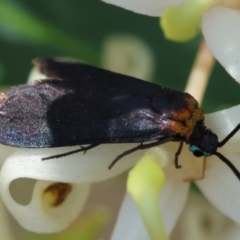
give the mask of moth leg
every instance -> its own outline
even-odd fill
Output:
[[[206,157],[204,157],[203,162],[202,174],[199,179],[196,180],[199,180],[204,179],[205,175],[206,165]]]
[[[177,168],[177,169],[182,167],[183,166],[179,165],[178,160],[178,158],[181,153],[184,141],[180,141],[179,147],[176,153],[175,154],[175,168]]]
[[[48,160],[56,158],[59,158],[74,154],[75,153],[79,152],[84,151],[84,155],[85,154],[87,150],[91,149],[99,145],[100,144],[92,144],[86,147],[79,146],[82,148],[75,150],[71,151],[60,154],[54,155],[47,157],[41,158],[41,160]]]
[[[166,136],[161,138],[155,142],[147,144],[145,144],[139,143],[141,144],[137,146],[124,152],[116,157],[111,163],[108,168],[111,169],[116,163],[116,162],[125,156],[138,150],[141,150],[149,148],[156,146],[158,146],[167,142],[174,140],[174,137],[172,136]]]

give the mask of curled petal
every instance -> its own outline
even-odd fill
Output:
[[[115,176],[129,168],[133,165],[142,153],[140,150],[134,154],[129,155],[120,161],[109,171],[108,167],[112,160],[119,154],[132,147],[132,144],[112,144],[110,145],[103,145],[90,150],[86,154],[80,153],[57,159],[42,161],[41,158],[54,155],[76,149],[78,147],[66,148],[38,149],[20,149],[13,154],[5,161],[0,174],[0,182],[2,198],[7,207],[21,225],[30,231],[41,232],[52,232],[59,231],[68,226],[80,212],[86,200],[90,186],[86,182],[100,181]],[[10,194],[9,189],[11,182],[20,178],[40,179],[35,186],[30,204],[23,206],[16,202]],[[59,196],[58,192],[62,193],[60,185],[55,185],[58,187],[48,187],[50,183],[45,181],[53,181],[63,183],[70,183],[71,191],[67,194],[67,188],[63,187],[64,197],[62,201]]]
[[[239,9],[232,9],[221,6],[217,6],[208,10],[204,15],[202,21],[202,29],[208,46],[211,50],[213,54],[216,58],[223,66],[226,70],[236,81],[240,82],[240,33],[239,29],[240,23],[240,13]]]
[[[240,105],[238,105],[231,108],[227,109],[221,111],[206,115],[206,126],[210,128],[213,132],[215,132],[218,136],[219,141],[221,141],[237,126],[240,122]],[[233,137],[229,139],[229,140],[224,147],[225,148],[230,149],[234,151],[239,151],[240,145],[240,131],[238,131]]]
[[[211,156],[208,160],[206,169],[205,174],[205,178],[201,180],[196,182],[202,191],[212,204],[231,219],[240,225],[240,204],[239,200],[240,196],[240,182],[238,178],[234,174],[228,166],[215,156]],[[222,151],[222,154],[230,160],[239,171],[240,169],[240,154],[227,150]]]
[[[51,156],[62,153],[65,153],[69,151],[78,149],[78,147],[48,148],[50,149],[20,149],[9,157],[5,162],[3,166],[2,173],[5,176],[11,181],[18,178],[29,178],[61,182],[92,182],[104,180],[115,176],[125,171],[135,164],[137,160],[143,153],[143,151],[138,151],[125,157],[118,161],[114,167],[110,170],[108,168],[113,159],[124,151],[136,146],[136,144],[104,144],[90,150],[85,153],[81,152],[64,157],[42,161],[42,158]]]
[[[83,208],[88,196],[90,188],[90,184],[86,183],[82,184],[75,184],[55,183],[47,181],[37,181],[34,187],[31,202],[27,205],[21,205],[14,200],[11,195],[9,191],[9,185],[10,183],[6,177],[4,178],[1,173],[0,179],[1,181],[1,195],[4,202],[8,209],[21,226],[30,231],[42,233],[48,233],[60,231],[64,229],[70,225],[73,220],[77,217]]]
[[[160,16],[165,9],[166,8],[172,6],[176,6],[181,4],[186,0],[170,0],[166,1],[162,0],[141,0],[135,1],[137,0],[101,0],[107,3],[115,5],[134,12],[146,15],[153,16]]]

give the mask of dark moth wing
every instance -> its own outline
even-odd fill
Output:
[[[44,147],[73,146],[71,145],[122,142],[128,143],[133,142],[142,142],[157,139],[162,136],[172,133],[166,126],[171,116],[171,110],[175,111],[186,107],[186,103],[183,97],[186,94],[164,88],[160,86],[130,77],[104,70],[84,64],[57,60],[45,59],[36,59],[34,62],[39,68],[49,79],[37,82],[35,85],[24,85],[14,88],[0,96],[0,143],[8,145],[22,147],[31,147],[35,148]]]

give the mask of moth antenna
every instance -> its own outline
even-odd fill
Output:
[[[240,129],[240,122],[225,138],[220,142],[218,142],[218,147],[221,147],[227,143],[225,142],[228,142],[230,138],[232,138]]]
[[[215,152],[213,155],[215,155],[221,160],[231,169],[238,179],[240,182],[240,173],[234,165],[224,156],[220,153],[219,152]]]

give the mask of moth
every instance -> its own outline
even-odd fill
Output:
[[[217,135],[205,126],[203,112],[198,103],[190,94],[177,91],[131,77],[115,73],[82,63],[77,62],[38,58],[33,61],[42,73],[46,75],[47,79],[38,81],[33,85],[20,85],[0,95],[0,143],[11,146],[23,148],[48,148],[89,144],[87,147],[81,147],[73,151],[44,158],[42,160],[66,156],[77,152],[90,150],[100,144],[113,143],[140,143],[136,147],[124,152],[113,160],[109,167],[110,168],[120,159],[126,155],[138,150],[160,145],[171,141],[179,143],[179,147],[175,155],[175,167],[180,169],[178,159],[184,143],[189,144],[189,149],[196,157],[216,155],[221,160],[227,164],[240,181],[240,174],[233,164],[217,150],[225,144],[240,128],[240,123],[219,143]]]

